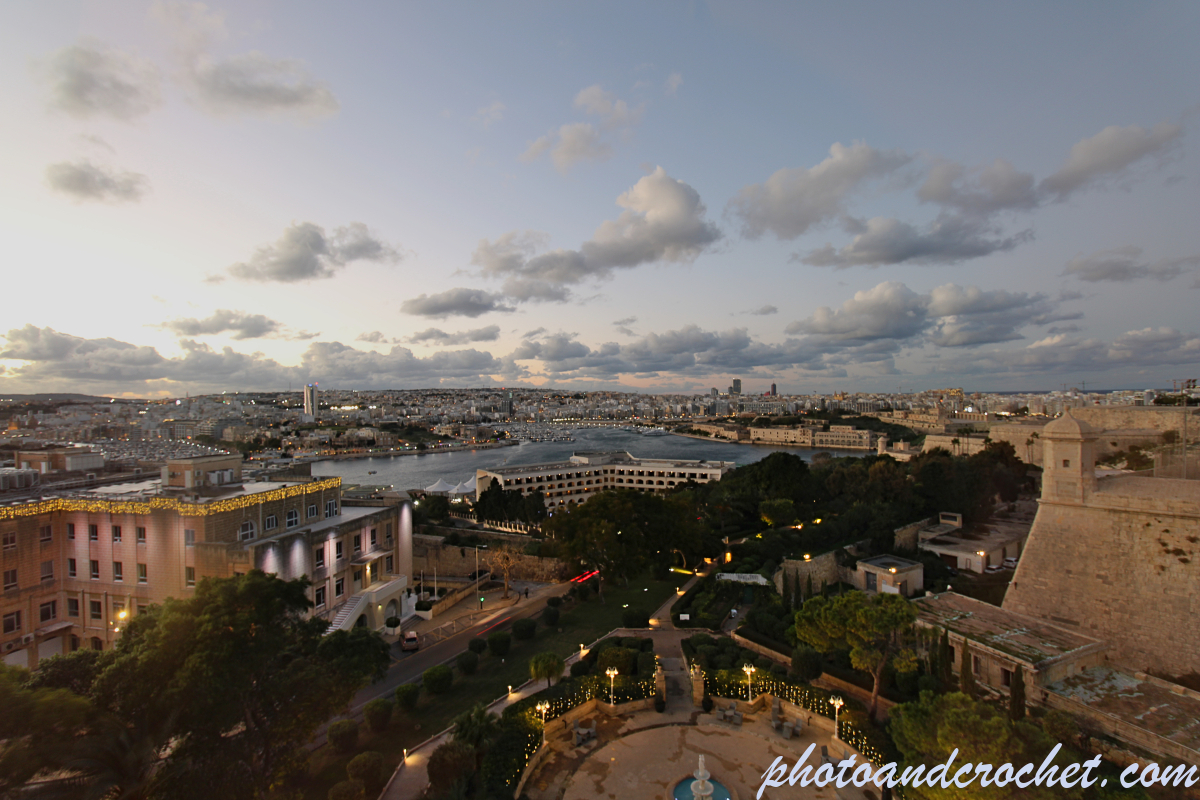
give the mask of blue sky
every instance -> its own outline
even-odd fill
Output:
[[[1200,10],[1193,4],[673,3],[409,5],[246,2],[237,4],[44,2],[0,6],[0,90],[10,112],[0,117],[0,233],[8,246],[6,325],[0,326],[0,388],[7,392],[68,391],[144,396],[220,390],[283,389],[313,380],[337,388],[522,385],[699,392],[741,376],[749,391],[908,390],[950,385],[997,390],[1079,385],[1144,388],[1191,376],[1200,360],[1200,244],[1196,163]]]

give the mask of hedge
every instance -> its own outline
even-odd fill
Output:
[[[339,720],[330,725],[328,731],[329,742],[334,749],[344,753],[352,752],[357,745],[359,730],[358,722],[352,720]]]
[[[553,627],[558,624],[560,616],[559,608],[554,606],[547,606],[543,611],[541,615],[542,623],[547,627]]]
[[[398,707],[404,711],[411,712],[417,708],[420,690],[419,684],[413,683],[401,685],[395,689],[395,696]]]
[[[364,800],[366,796],[365,787],[361,781],[353,780],[347,780],[335,784],[329,791],[327,795],[328,800]]]
[[[536,633],[536,621],[529,618],[523,618],[513,622],[512,627],[512,637],[518,640],[528,640],[533,638]]]
[[[373,794],[377,793],[383,788],[384,780],[384,758],[379,752],[371,751],[366,751],[352,758],[345,768],[350,781],[360,781],[367,791]]]
[[[476,672],[479,661],[479,656],[475,653],[468,650],[458,655],[456,659],[456,666],[463,675],[472,675]]]
[[[477,638],[472,638],[468,643],[468,650],[481,656],[488,648],[487,640],[483,639]]]
[[[792,652],[793,647],[763,634],[746,626],[742,626],[736,630],[737,635],[766,648],[785,656],[790,656]]]
[[[507,632],[497,632],[490,635],[487,640],[487,646],[492,655],[496,657],[502,657],[506,656],[510,649],[512,636]]]
[[[437,665],[426,670],[423,674],[422,682],[428,692],[432,694],[444,694],[450,690],[453,680],[453,674],[449,667],[442,665]]]
[[[381,732],[387,729],[393,713],[394,705],[391,701],[383,698],[378,698],[367,703],[363,708],[364,718],[369,728],[374,732]]]

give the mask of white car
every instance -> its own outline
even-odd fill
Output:
[[[990,574],[996,573],[1002,571],[1003,567],[999,565],[993,564],[985,567],[985,573]]]
[[[1008,557],[1003,560],[1003,568],[1008,569],[1015,569],[1018,563],[1018,559],[1015,557]]]

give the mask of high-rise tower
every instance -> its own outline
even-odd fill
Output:
[[[304,414],[315,417],[317,410],[317,401],[318,383],[306,384],[304,388],[303,400],[304,404]]]

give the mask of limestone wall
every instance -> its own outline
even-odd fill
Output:
[[[845,571],[838,566],[835,552],[831,551],[814,557],[810,561],[786,559],[773,577],[773,582],[781,595],[790,592],[793,585],[793,576],[799,575],[801,592],[807,593],[807,580],[811,574],[813,592],[820,592],[823,584],[833,585],[842,580],[851,583],[854,578],[844,575]]]
[[[445,545],[441,536],[414,535],[412,550],[413,575],[419,575],[423,569],[427,580],[432,580],[435,570],[439,575],[452,576],[466,576],[476,570],[476,549],[472,546]],[[565,564],[557,559],[520,555],[518,566],[510,577],[520,580],[552,580],[560,577],[565,569]],[[478,561],[479,569],[489,569],[488,551],[480,548]],[[502,580],[502,574],[497,570],[493,570],[497,580]]]

